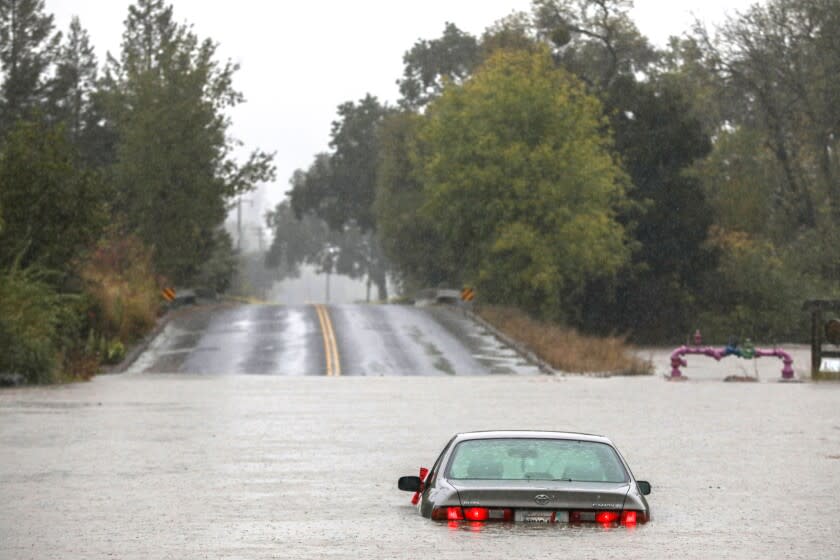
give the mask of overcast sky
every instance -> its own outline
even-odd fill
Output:
[[[308,166],[314,154],[327,149],[330,123],[340,102],[362,98],[368,91],[384,101],[394,102],[399,94],[395,82],[402,72],[402,55],[420,38],[438,38],[447,20],[478,36],[490,24],[514,11],[529,11],[531,0],[426,0],[422,2],[403,2],[396,0],[224,0],[173,0],[176,21],[192,23],[198,36],[220,42],[220,55],[242,65],[234,85],[245,94],[247,102],[233,111],[233,135],[243,141],[247,150],[257,147],[276,152],[277,182],[262,189],[255,210],[261,214],[284,197],[291,174],[297,168]],[[658,45],[663,45],[669,35],[679,35],[688,29],[695,15],[705,22],[721,22],[727,13],[748,7],[754,0],[636,0],[632,15],[642,33]],[[129,0],[46,0],[46,9],[55,15],[57,28],[66,30],[73,15],[77,15],[91,36],[101,63],[107,51],[118,53]]]

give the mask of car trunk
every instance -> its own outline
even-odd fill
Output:
[[[462,507],[480,506],[485,507],[520,508],[556,510],[621,510],[630,487],[628,482],[614,483],[597,482],[496,480],[448,480],[457,489]]]

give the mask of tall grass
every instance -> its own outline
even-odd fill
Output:
[[[154,326],[159,308],[158,286],[153,268],[152,251],[137,238],[130,235],[124,236],[112,230],[80,266],[80,275],[85,283],[85,290],[91,304],[89,312],[92,327],[103,337],[129,342],[140,338]]]
[[[485,320],[510,338],[522,344],[555,369],[571,373],[590,373],[624,375],[652,375],[653,368],[651,363],[633,354],[632,349],[622,337],[613,337],[601,338],[583,335],[572,329],[557,325],[536,320],[516,308],[483,306],[476,311]]]

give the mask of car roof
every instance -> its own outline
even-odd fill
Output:
[[[483,439],[497,439],[501,438],[522,439],[556,439],[598,442],[613,445],[612,441],[606,436],[583,433],[554,431],[526,430],[493,430],[489,431],[476,431],[459,433],[455,435],[455,440],[459,441]]]

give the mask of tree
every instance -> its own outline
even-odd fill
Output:
[[[379,239],[385,255],[392,265],[397,279],[404,290],[416,290],[426,287],[440,285],[457,276],[451,265],[455,259],[442,256],[445,244],[436,226],[436,219],[425,216],[418,210],[423,206],[426,194],[423,187],[422,169],[423,163],[418,140],[418,133],[423,121],[423,116],[407,111],[391,114],[383,121],[381,142],[382,150],[378,178],[376,200],[374,205]]]
[[[87,122],[91,104],[91,98],[97,82],[97,61],[87,33],[81,26],[78,18],[74,17],[71,23],[66,42],[60,45],[56,58],[56,75],[50,91],[50,101],[57,121],[65,123],[72,140],[78,141]]]
[[[722,79],[724,88],[744,100],[738,113],[731,116],[735,122],[748,124],[763,129],[768,144],[773,151],[785,178],[784,187],[775,198],[778,210],[788,213],[800,228],[811,229],[818,227],[820,221],[826,219],[835,224],[840,221],[840,163],[836,155],[840,136],[840,61],[840,0],[771,0],[764,5],[757,4],[727,21],[719,30],[718,37],[712,38],[702,27],[697,30],[698,38]],[[823,216],[819,210],[821,200],[827,200],[831,213]]]
[[[231,86],[236,66],[229,62],[221,64],[215,60],[216,44],[209,40],[200,41],[190,28],[174,23],[172,9],[161,0],[139,0],[129,8],[120,60],[110,58],[104,82],[109,116],[119,137],[114,177],[120,190],[117,208],[124,216],[130,228],[155,249],[158,269],[176,283],[190,283],[198,277],[202,264],[213,255],[221,238],[215,233],[225,217],[229,200],[273,177],[272,155],[254,151],[245,163],[239,164],[231,156],[236,143],[228,137],[229,120],[224,111],[242,102],[242,95]]]
[[[294,278],[299,276],[301,264],[315,264],[316,257],[328,242],[329,234],[329,227],[324,221],[311,214],[305,214],[298,219],[288,200],[280,203],[266,217],[267,226],[273,233],[273,242],[266,255],[266,267],[278,270],[281,278]]]
[[[375,231],[374,203],[381,146],[379,133],[382,120],[392,111],[386,106],[381,105],[375,97],[368,95],[357,103],[347,102],[338,107],[339,120],[333,122],[330,145],[333,153],[319,154],[308,170],[296,172],[291,180],[292,188],[290,195],[291,208],[299,219],[309,213],[325,221],[332,230],[341,234],[357,228],[362,235],[366,249],[354,253],[362,259],[359,264],[364,267],[365,273],[376,285],[379,293],[379,299],[387,299],[386,267],[375,244],[367,235]]]
[[[403,61],[405,66],[403,78],[397,81],[402,97],[400,104],[408,109],[422,107],[441,93],[447,82],[460,83],[471,74],[473,70],[481,61],[481,55],[477,39],[471,35],[460,30],[455,24],[447,22],[442,35],[439,39],[427,40],[418,40],[411,49],[404,54]]]
[[[702,122],[704,132],[710,136],[717,134],[725,122],[732,122],[733,117],[745,111],[744,103],[736,96],[728,95],[720,88],[718,76],[713,62],[695,37],[686,36],[680,38],[671,36],[666,49],[660,53],[660,58],[652,69],[651,82],[666,85],[673,90],[678,91],[691,108],[692,116]]]
[[[459,274],[449,280],[476,283],[489,300],[518,305],[530,311],[557,319],[577,316],[578,309],[573,309],[573,299],[589,279],[614,275],[629,258],[624,229],[615,218],[623,201],[626,178],[610,154],[610,139],[602,134],[605,125],[598,100],[584,92],[582,84],[564,70],[554,68],[548,52],[498,51],[462,86],[446,88],[441,98],[430,105],[420,135],[424,151],[424,176],[425,201],[421,213],[434,222],[444,244],[442,254],[456,257],[446,265]]]
[[[338,109],[339,120],[333,123],[330,146],[334,149],[332,160],[335,200],[343,209],[344,215],[340,222],[335,220],[327,220],[331,227],[335,228],[343,223],[353,223],[363,231],[372,231],[375,227],[372,207],[375,196],[376,176],[380,150],[379,126],[389,111],[388,107],[381,105],[375,97],[368,95],[357,103],[349,102],[342,104]]]
[[[740,126],[719,131],[715,140],[712,151],[706,158],[696,161],[691,173],[702,185],[713,211],[712,215],[716,226],[725,231],[745,233],[755,238],[763,238],[782,245],[793,225],[786,221],[787,216],[773,211],[773,195],[783,188],[784,175],[772,152],[766,145],[761,133],[754,128]]]
[[[78,155],[62,130],[47,127],[44,123],[19,121],[7,138],[0,160],[0,205],[3,209],[5,226],[0,236],[0,267],[40,265],[52,271],[67,274],[74,259],[96,242],[108,218],[108,191],[99,174],[80,166]]]
[[[49,81],[47,71],[60,39],[60,34],[54,34],[53,16],[44,14],[44,0],[0,0],[0,63],[4,75],[0,94],[0,135],[9,130],[16,120],[31,116],[32,111],[37,110],[44,100]]]
[[[49,89],[46,111],[52,121],[63,125],[70,139],[77,147],[85,163],[97,167],[103,167],[114,163],[115,140],[113,131],[102,124],[105,116],[98,91],[98,63],[88,33],[81,25],[78,18],[73,18],[64,42],[58,47],[55,59],[55,75]]]
[[[628,12],[633,5],[632,0],[534,0],[533,5],[536,25],[539,36],[554,46],[555,57],[559,63],[597,90],[608,89],[617,76],[648,72],[650,65],[656,61],[656,53],[629,17]]]
[[[707,233],[713,222],[712,213],[699,179],[687,173],[695,161],[705,158],[712,147],[700,121],[694,117],[689,104],[678,90],[666,83],[641,83],[629,76],[622,76],[613,81],[607,97],[615,139],[615,146],[634,185],[628,194],[634,204],[621,217],[629,225],[638,244],[631,266],[615,286],[615,301],[605,297],[605,286],[596,284],[590,287],[585,303],[589,312],[586,326],[593,331],[607,329],[633,333],[640,339],[665,340],[677,333],[685,332],[693,311],[692,301],[700,286],[703,272],[715,265],[715,254],[706,245]]]
[[[837,155],[840,135],[840,42],[840,0],[773,0],[753,6],[728,19],[714,35],[698,24],[692,39],[698,46],[708,74],[714,78],[717,99],[721,100],[714,152],[708,161],[696,166],[696,173],[716,207],[726,207],[715,215],[718,234],[712,240],[722,253],[721,263],[707,281],[705,290],[717,301],[754,302],[748,308],[755,312],[755,302],[769,302],[783,293],[825,298],[837,293],[840,264],[840,165]],[[768,280],[776,278],[791,279],[783,289]],[[756,265],[756,259],[775,259],[764,267]],[[744,244],[732,244],[731,239],[744,240]],[[762,308],[775,309],[774,305],[761,304]]]
[[[281,278],[297,277],[300,273],[300,267],[305,264],[315,266],[319,273],[337,273],[353,278],[367,278],[369,301],[371,283],[385,282],[384,274],[385,268],[376,237],[370,232],[364,233],[356,226],[345,226],[338,230],[333,229],[322,219],[309,212],[298,218],[287,199],[276,206],[275,210],[267,214],[267,224],[274,234],[274,239],[265,259],[267,268],[278,270]],[[381,269],[382,279],[376,275]],[[380,299],[386,294],[379,293]]]
[[[539,50],[540,43],[536,35],[531,16],[525,13],[518,12],[501,19],[486,29],[481,38],[481,46],[482,61],[498,50],[525,50],[533,52]]]

